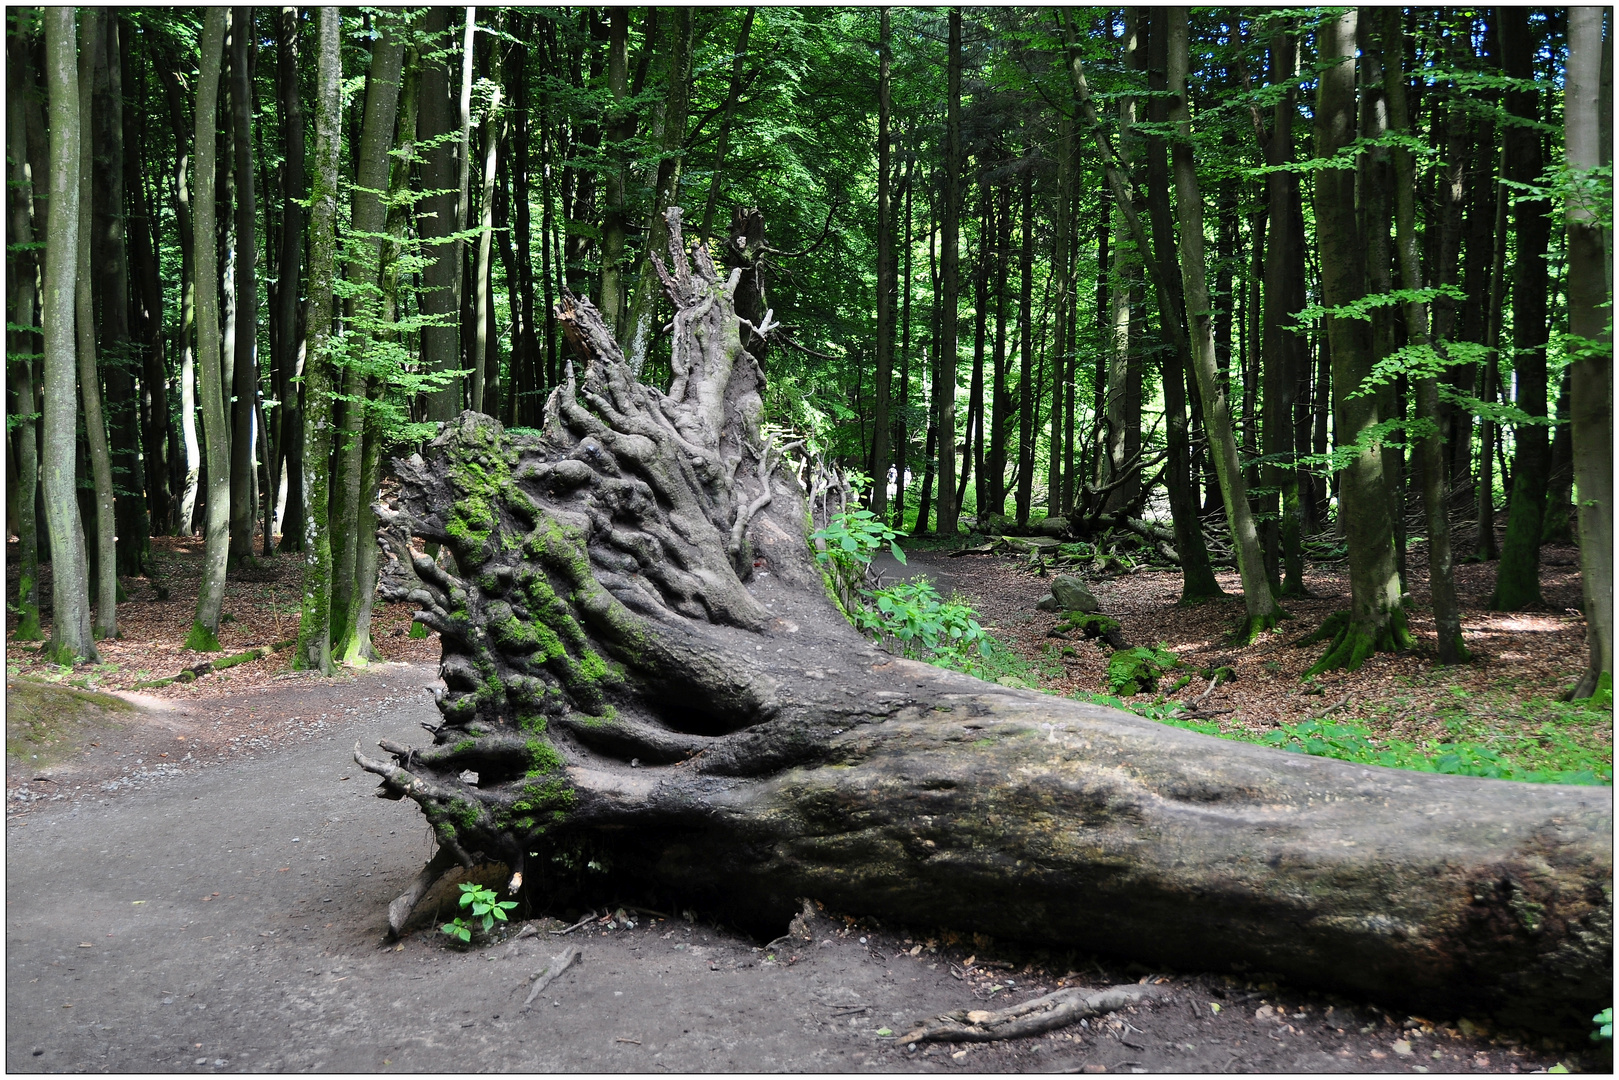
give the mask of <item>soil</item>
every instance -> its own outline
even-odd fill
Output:
[[[435,722],[436,645],[383,632],[385,662],[329,680],[286,672],[284,654],[186,684],[117,696],[134,710],[76,697],[69,717],[38,738],[51,746],[7,756],[6,1069],[15,1072],[672,1071],[1521,1072],[1611,1065],[1588,1048],[1529,1044],[1455,1016],[1414,1017],[1274,983],[1264,972],[1200,972],[1193,956],[1181,972],[1149,971],[1097,957],[1026,952],[1011,944],[819,910],[805,921],[809,937],[760,943],[689,912],[646,912],[609,903],[595,911],[514,912],[514,923],[464,950],[435,929],[454,903],[430,899],[401,942],[386,941],[386,908],[432,851],[432,840],[412,806],[372,798],[373,785],[350,759],[355,742],[425,741],[418,724]],[[1064,986],[1140,982],[1158,984],[1162,999],[1043,1036],[968,1046],[900,1043],[917,1020],[956,1009],[1001,1007]],[[1023,619],[1050,580],[1022,574],[1009,561],[913,553],[912,566],[973,597],[997,630],[1031,651],[1044,643],[1049,616]],[[1204,633],[1214,651],[1225,606],[1171,610],[1177,577],[1148,571],[1094,586],[1106,610],[1123,610],[1136,594],[1144,621],[1124,625],[1133,642]],[[1548,689],[1569,675],[1561,651],[1578,652],[1577,619],[1544,611],[1548,626],[1529,648],[1468,618],[1493,679],[1544,666]],[[1300,706],[1272,698],[1264,662],[1309,658],[1277,641],[1274,652],[1241,657],[1238,682],[1211,695],[1256,717]],[[584,954],[524,1012],[530,979],[569,943]],[[1339,677],[1347,688],[1375,696],[1389,666],[1422,661],[1393,656],[1367,663],[1373,674]],[[1323,615],[1335,605],[1329,574],[1310,578]],[[1060,676],[1095,687],[1083,667]],[[133,654],[107,682],[140,662]]]

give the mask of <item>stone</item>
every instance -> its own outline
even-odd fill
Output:
[[[1088,589],[1080,578],[1069,574],[1061,574],[1054,579],[1051,589],[1053,597],[1059,605],[1056,610],[1092,613],[1100,611],[1101,606],[1098,600]]]
[[[1035,533],[1045,536],[1062,536],[1068,532],[1069,524],[1067,519],[1063,517],[1048,517],[1034,525]]]

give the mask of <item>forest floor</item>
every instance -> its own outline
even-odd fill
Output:
[[[401,944],[385,942],[385,908],[428,855],[432,840],[408,806],[377,800],[349,756],[356,741],[421,741],[418,723],[435,720],[437,640],[406,637],[409,612],[397,604],[377,611],[378,664],[327,680],[288,671],[287,650],[188,682],[135,692],[128,688],[195,663],[179,646],[194,611],[198,543],[158,540],[157,580],[134,579],[119,613],[123,639],[102,643],[103,664],[69,673],[42,663],[7,634],[7,1071],[651,1071],[1516,1072],[1607,1067],[1612,1059],[1585,1046],[1530,1042],[1456,1016],[1413,1017],[1284,985],[1262,972],[1151,971],[1089,956],[1024,951],[1015,945],[822,911],[810,939],[776,950],[686,912],[648,913],[613,905],[570,936],[552,935],[585,912],[523,912],[538,933],[463,951],[434,929],[440,901],[430,899]],[[1421,742],[1465,732],[1488,745],[1487,724],[1524,759],[1524,741],[1563,755],[1543,727],[1584,748],[1582,761],[1611,770],[1611,727],[1554,702],[1583,663],[1577,561],[1571,548],[1542,551],[1546,610],[1505,616],[1482,611],[1494,566],[1460,568],[1471,665],[1443,670],[1422,653],[1374,658],[1356,673],[1320,677],[1321,693],[1306,693],[1298,676],[1322,648],[1289,645],[1348,599],[1342,570],[1314,565],[1306,579],[1317,599],[1291,602],[1283,630],[1239,651],[1219,643],[1241,606],[1230,600],[1177,609],[1179,574],[1148,570],[1091,582],[1131,645],[1164,643],[1200,667],[1219,659],[1238,672],[1201,702],[1206,721],[1254,738],[1330,705],[1375,733]],[[1021,677],[1057,693],[1100,692],[1106,665],[1094,645],[1045,637],[1057,618],[1033,608],[1050,583],[1014,559],[914,550],[909,568],[966,597],[1019,658]],[[1062,985],[1145,981],[1164,986],[1164,1000],[1041,1037],[981,1045],[900,1044],[895,1037],[929,1014],[1030,997]],[[299,561],[280,555],[229,585],[223,643],[228,653],[287,639],[295,625]],[[524,1013],[527,981],[569,942],[584,956]],[[1414,549],[1413,592],[1426,589]],[[1413,629],[1431,635],[1418,600]],[[1177,697],[1204,692],[1199,679]]]

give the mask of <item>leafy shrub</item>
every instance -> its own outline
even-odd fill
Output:
[[[474,928],[487,934],[496,920],[507,921],[506,911],[517,906],[516,901],[498,901],[494,891],[476,883],[462,883],[459,887],[462,893],[458,905],[463,908],[471,907],[472,922],[458,916],[440,928],[443,933],[464,943],[470,943]]]
[[[854,624],[860,629],[898,642],[902,656],[925,660],[967,671],[975,653],[978,659],[989,659],[999,643],[977,622],[975,609],[956,600],[942,601],[930,580],[922,578],[871,591],[867,596],[869,606],[854,613]]]

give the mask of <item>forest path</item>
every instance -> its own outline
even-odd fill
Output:
[[[705,923],[635,917],[636,926],[595,924],[565,939],[545,932],[471,951],[454,949],[428,924],[395,946],[384,941],[386,906],[429,854],[430,840],[413,809],[378,799],[349,756],[355,741],[426,741],[417,724],[436,721],[430,666],[394,663],[333,681],[300,679],[180,704],[103,733],[93,753],[51,768],[61,782],[79,779],[78,794],[19,805],[8,821],[6,1069],[13,1072],[925,1071],[1410,1071],[1413,1060],[1439,1071],[1518,1071],[1551,1065],[1556,1056],[1436,1033],[1416,1039],[1391,1017],[1266,984],[1257,990],[1218,975],[1165,977],[1166,1002],[1049,1036],[967,1048],[939,1044],[910,1049],[878,1031],[905,1032],[911,1021],[961,1007],[990,1007],[1052,989],[1071,960],[1070,983],[1134,982],[1142,973],[1081,958],[1038,957],[822,916],[812,919],[813,938],[770,960],[751,940]],[[217,750],[224,760],[144,769],[156,746],[203,739],[220,717],[251,713],[264,725],[300,729],[293,738],[241,735]],[[569,942],[583,948],[583,961],[554,982],[529,1013],[520,1011],[530,978]]]

